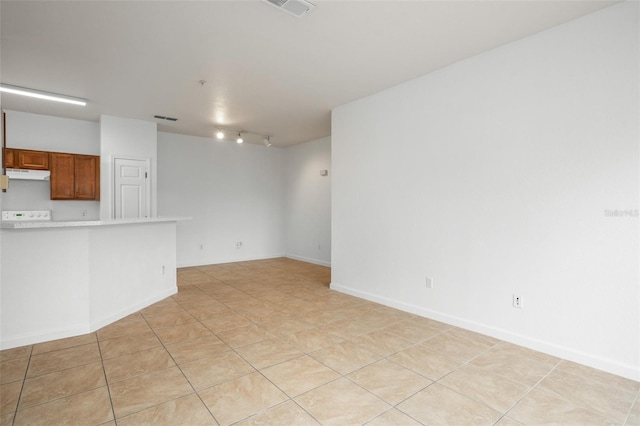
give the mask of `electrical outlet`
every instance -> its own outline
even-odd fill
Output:
[[[165,275],[165,265],[162,265],[161,268],[161,274],[164,275]]]
[[[242,244],[244,244],[240,241],[236,242],[236,249],[240,249],[242,248]]]
[[[519,295],[515,294],[513,294],[513,298],[512,300],[514,309],[515,308],[521,308],[523,307],[523,303],[522,299]]]
[[[432,289],[433,287],[433,278],[427,276],[426,279],[426,288]]]
[[[87,215],[87,210],[83,210],[82,209],[81,214],[82,217],[86,217]]]
[[[201,249],[199,250],[203,250],[203,244],[200,244],[199,248]]]

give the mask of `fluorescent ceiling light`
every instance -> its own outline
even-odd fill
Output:
[[[0,83],[0,92],[3,92],[42,99],[59,102],[74,104],[75,105],[86,106],[87,100],[85,99],[73,97],[51,93],[27,88]]]

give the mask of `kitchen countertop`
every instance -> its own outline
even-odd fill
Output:
[[[18,221],[0,221],[0,229],[26,229],[49,228],[81,227],[102,226],[154,223],[167,222],[174,222],[182,220],[189,220],[189,217],[150,217],[152,218],[134,219],[116,219],[94,220],[62,221],[44,221],[40,222],[36,221],[31,222],[27,221],[22,222]]]

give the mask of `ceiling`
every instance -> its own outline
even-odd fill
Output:
[[[618,2],[586,0],[552,1],[334,1],[312,0],[317,8],[302,18],[293,17],[262,1],[0,1],[0,82],[89,99],[89,105],[81,107],[2,94],[1,105],[5,109],[96,121],[104,114],[154,121],[154,114],[179,118],[175,123],[157,120],[160,131],[213,138],[215,126],[270,135],[273,145],[283,147],[331,135],[330,113],[333,108],[425,74],[455,62],[571,20]],[[249,134],[244,138],[251,143],[261,143],[261,136]]]

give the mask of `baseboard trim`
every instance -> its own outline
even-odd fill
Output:
[[[347,294],[431,319],[479,333],[563,359],[578,363],[636,381],[640,381],[640,367],[626,364],[609,359],[599,357],[570,348],[491,326],[466,319],[391,299],[337,284],[332,281],[330,289]]]
[[[85,322],[61,329],[47,330],[37,333],[21,335],[5,341],[0,341],[0,350],[4,350],[27,345],[40,343],[60,339],[78,336],[93,332],[116,321],[140,310],[172,295],[177,293],[177,287],[163,291],[150,298],[145,299],[143,302],[137,303],[106,317],[93,321],[89,321]]]
[[[92,321],[90,327],[91,332],[95,331],[112,323],[129,315],[139,311],[155,303],[173,295],[177,294],[178,290],[177,286],[170,289],[165,290],[141,302],[129,306],[117,312],[102,318]]]
[[[262,256],[253,257],[237,258],[220,258],[201,260],[193,260],[181,261],[177,263],[177,268],[194,267],[200,266],[221,264],[228,263],[251,261],[256,260],[260,260],[273,259],[281,257],[287,257],[285,254],[282,253],[278,254],[274,254]]]
[[[331,267],[331,263],[323,260],[304,257],[291,254],[285,254],[284,257],[309,263],[316,264],[322,266]]]

